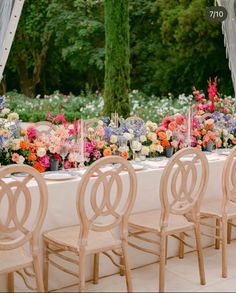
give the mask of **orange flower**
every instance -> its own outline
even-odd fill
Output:
[[[204,128],[202,131],[202,135],[205,135],[206,134],[206,130]]]
[[[158,135],[161,140],[166,140],[167,138],[167,136],[165,132],[162,131],[158,133]]]
[[[105,148],[103,152],[104,157],[112,155],[112,153],[111,148]]]
[[[29,154],[27,159],[29,160],[27,161],[35,161],[37,158],[36,154],[32,152],[32,153]]]
[[[21,142],[20,140],[20,146],[21,150],[28,150],[29,148],[29,143],[26,141],[22,140]]]
[[[171,145],[170,144],[168,140],[166,139],[164,139],[161,144],[163,147],[167,147]]]
[[[236,138],[235,136],[232,140],[233,144],[236,144]]]
[[[127,160],[129,158],[129,154],[128,151],[124,151],[120,153],[120,156],[125,159]]]
[[[39,162],[35,161],[33,165],[34,168],[41,173],[45,171],[46,170]]]

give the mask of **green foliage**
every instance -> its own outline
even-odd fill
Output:
[[[104,110],[106,114],[111,114],[112,112],[116,112],[124,117],[130,116],[130,103],[128,94],[130,83],[130,66],[129,59],[130,55],[129,46],[129,23],[128,0],[122,0],[118,1],[110,0],[105,0],[105,22],[106,48],[105,71],[105,80],[104,91],[105,101]]]

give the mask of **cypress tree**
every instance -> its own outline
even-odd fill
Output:
[[[130,65],[129,60],[130,56],[129,39],[129,21],[128,0],[105,0],[104,4],[105,12],[105,33],[106,43],[105,48],[106,54],[105,61],[104,104],[105,102],[104,109],[105,114],[109,114],[115,112],[124,117],[130,116],[130,103],[128,93],[129,93],[130,79]]]

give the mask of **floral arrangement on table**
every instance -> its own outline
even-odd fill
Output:
[[[119,155],[126,159],[152,157],[163,155],[168,156],[170,150],[172,150],[171,154],[189,145],[204,150],[212,150],[212,148],[227,148],[236,145],[236,116],[234,112],[234,106],[230,100],[221,96],[217,90],[217,79],[213,81],[209,80],[208,85],[208,95],[195,89],[193,92],[194,98],[191,117],[191,130],[190,132],[188,117],[179,113],[169,116],[164,117],[159,124],[149,120],[145,122],[141,119],[131,118],[126,119],[121,118],[105,117],[92,125],[85,125],[84,130],[81,123],[75,120],[72,124],[68,123],[62,113],[57,115],[48,114],[48,120],[56,126],[56,130],[49,134],[41,133],[32,124],[25,130],[20,130],[20,123],[18,113],[11,113],[4,105],[4,98],[0,97],[0,164],[5,165],[14,163],[19,164],[25,163],[32,166],[41,172],[50,170],[53,161],[57,160],[59,165],[67,168],[76,167],[82,158],[78,156],[78,150],[81,149],[81,142],[82,128],[84,132],[84,144],[83,161],[87,166],[102,157],[113,155]],[[66,153],[62,155],[62,143],[66,144],[67,148]],[[190,142],[186,144],[189,134],[190,136]]]

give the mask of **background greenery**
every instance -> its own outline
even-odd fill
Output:
[[[26,0],[11,52],[9,57],[2,84],[2,91],[10,91],[14,89],[28,96],[42,95],[48,95],[57,90],[64,94],[72,93],[77,96],[87,88],[91,92],[103,92],[104,82],[105,40],[104,17],[104,8],[102,0],[69,0],[65,1],[57,0]],[[207,78],[218,76],[221,92],[228,95],[233,93],[230,73],[226,57],[220,23],[211,23],[205,17],[205,8],[214,4],[214,0],[129,0],[130,38],[131,89],[137,89],[155,100],[159,96],[168,96],[168,92],[177,95],[181,93],[192,93],[192,86],[205,90],[207,86]]]

